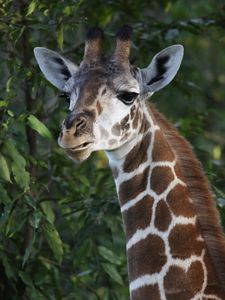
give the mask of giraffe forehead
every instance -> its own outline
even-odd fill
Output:
[[[77,109],[81,106],[89,107],[89,106],[94,104],[99,97],[100,92],[101,92],[106,85],[107,80],[107,76],[104,76],[104,73],[95,72],[90,72],[86,74],[76,74],[73,79],[73,86],[71,90],[71,97],[72,101],[74,98],[74,108]]]
[[[73,91],[79,91],[78,99],[84,103],[88,105],[92,104],[96,99],[104,95],[108,96],[116,93],[122,91],[139,92],[139,86],[137,80],[128,72],[122,72],[122,71],[114,73],[108,73],[104,71],[98,70],[93,71],[89,71],[84,74],[77,74],[73,79],[74,84],[73,85]]]
[[[67,91],[71,94],[71,98],[69,110],[71,111],[75,110],[77,111],[81,111],[88,108],[95,109],[98,115],[102,114],[103,108],[100,103],[106,108],[106,107],[110,108],[115,102],[110,101],[110,99],[115,98],[118,93],[123,92],[131,92],[140,93],[139,85],[132,71],[132,66],[129,68],[123,68],[120,66],[118,66],[116,62],[109,60],[96,65],[88,64],[81,65],[79,70],[67,83]]]
[[[94,62],[90,61],[89,64],[81,64],[79,71],[75,74],[74,81],[78,85],[83,85],[89,82],[94,82],[97,86],[98,82],[103,83],[107,81],[107,84],[111,86],[113,85],[117,86],[119,82],[123,84],[130,85],[137,85],[137,79],[138,68],[132,65],[124,67],[116,61],[112,59],[104,59],[98,62],[94,61]]]

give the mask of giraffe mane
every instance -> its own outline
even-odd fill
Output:
[[[157,110],[152,104],[146,106],[150,109],[150,113],[154,118],[160,127],[177,159],[184,177],[196,210],[202,234],[205,240],[208,250],[213,262],[219,279],[221,283],[221,287],[225,290],[224,284],[225,280],[225,240],[220,223],[219,214],[215,206],[215,200],[207,179],[203,172],[202,167],[200,163],[193,152],[191,145],[181,136],[173,125],[160,113]]]

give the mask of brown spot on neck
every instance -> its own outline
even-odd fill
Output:
[[[151,188],[155,193],[159,194],[163,193],[174,178],[174,176],[170,167],[163,166],[161,167],[155,167],[152,172],[151,179]]]
[[[126,237],[128,241],[136,231],[136,230],[140,229],[144,229],[149,226],[151,221],[152,213],[153,198],[148,195],[142,198],[139,202],[128,210],[123,213],[123,219],[125,227]]]
[[[202,266],[200,262],[194,262],[189,269],[187,273],[182,269],[180,267],[174,266],[171,267],[166,275],[164,280],[164,284],[166,295],[166,299],[171,300],[185,300],[192,299],[196,294],[196,293],[200,292],[203,285],[204,278],[204,274]]]
[[[154,145],[153,147],[152,156],[152,160],[156,162],[159,161],[173,161],[175,157],[168,144],[161,130],[157,130],[155,133]]]
[[[148,150],[150,143],[151,137],[151,133],[147,133],[143,138],[142,141],[141,141],[135,146],[133,148],[127,155],[124,162],[123,167],[124,172],[131,172],[138,168],[140,164],[146,162],[146,161],[148,157]]]
[[[196,215],[196,212],[193,205],[190,200],[189,197],[190,196],[186,186],[183,186],[179,184],[171,190],[167,197],[167,203],[175,216],[179,216],[192,217]]]
[[[146,285],[138,289],[133,291],[132,294],[132,298],[130,299],[135,299],[148,300],[152,299],[153,300],[161,300],[159,289],[157,284],[153,285]]]
[[[170,224],[172,219],[169,207],[168,206],[164,200],[161,200],[157,205],[156,209],[155,218],[155,226],[158,230],[162,231],[166,231],[168,228]]]
[[[149,128],[150,126],[149,121],[145,118],[147,117],[143,116],[139,132],[141,133],[141,134],[146,132]]]
[[[129,264],[129,278],[131,282],[142,275],[149,274],[159,273],[166,262],[167,258],[165,252],[165,246],[164,242],[160,237],[155,235],[149,234],[146,238],[140,241],[131,248],[127,252]]]
[[[121,205],[125,204],[127,202],[138,195],[146,189],[148,176],[149,172],[149,167],[147,167],[142,174],[140,174],[136,175],[129,180],[122,182],[119,189],[119,198]]]
[[[171,249],[171,253],[174,258],[179,258],[183,259],[188,258],[192,255],[195,255],[200,256],[204,248],[204,242],[198,239],[200,231],[197,229],[195,225],[189,224],[177,224],[172,230],[169,237],[169,244]]]

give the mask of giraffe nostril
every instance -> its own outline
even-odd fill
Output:
[[[83,115],[77,115],[71,114],[67,116],[67,117],[64,121],[63,125],[64,125],[66,130],[69,131],[72,129],[79,132],[79,131],[84,130],[87,126],[87,118]]]
[[[87,121],[85,117],[82,116],[78,118],[77,119],[75,123],[76,130],[81,130],[85,129],[86,125],[87,125]]]

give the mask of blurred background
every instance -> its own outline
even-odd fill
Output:
[[[0,208],[1,212],[0,225],[0,299],[7,300],[27,299],[32,300],[84,300],[127,300],[129,296],[125,251],[125,240],[119,206],[112,178],[105,155],[101,152],[93,154],[90,159],[79,166],[68,159],[56,143],[59,132],[60,125],[68,110],[68,105],[59,96],[59,92],[46,81],[39,69],[33,55],[33,47],[42,46],[55,50],[77,63],[82,60],[85,30],[90,26],[100,26],[104,28],[106,37],[104,47],[105,52],[110,54],[115,44],[114,34],[126,22],[134,27],[131,61],[139,67],[147,66],[154,55],[162,49],[175,43],[182,43],[185,48],[185,56],[180,70],[176,78],[168,87],[157,93],[151,99],[162,113],[178,127],[182,135],[189,140],[198,156],[209,179],[221,214],[221,222],[225,228],[225,9],[224,0],[172,1],[164,0],[120,1],[94,0],[90,1],[22,0],[0,0],[0,92]]]

